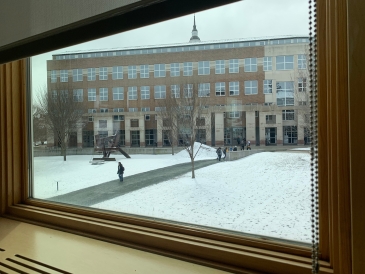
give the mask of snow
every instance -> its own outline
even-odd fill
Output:
[[[164,182],[150,186],[92,206],[96,208],[198,225],[297,241],[309,243],[311,238],[310,227],[310,156],[307,150],[296,152],[264,152],[255,154],[236,161],[218,162],[212,165],[195,171],[196,179],[191,179],[191,172]],[[118,160],[122,162],[126,169],[124,176],[125,180],[131,175],[155,169],[190,161],[187,151],[182,151],[174,155],[133,155],[128,159],[121,155],[115,155],[117,162],[109,162],[99,165],[90,165],[91,156],[68,156],[65,163],[61,156],[53,157],[34,157],[35,171],[34,198],[46,198],[66,193],[119,178],[116,173]],[[204,145],[196,156],[196,160],[216,158],[215,149]],[[57,182],[59,182],[59,190],[57,191]]]

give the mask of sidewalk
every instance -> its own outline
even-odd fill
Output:
[[[101,202],[112,199],[136,190],[171,179],[189,172],[191,173],[191,162],[175,165],[125,177],[123,182],[120,182],[119,179],[103,183],[95,186],[75,191],[62,195],[52,197],[47,199],[50,201],[88,207]],[[195,170],[214,164],[218,163],[216,159],[212,160],[206,160],[196,161],[194,164]]]

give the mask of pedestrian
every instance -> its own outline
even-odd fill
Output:
[[[251,150],[250,143],[250,141],[247,141],[247,150]]]
[[[226,157],[227,147],[226,146],[223,150],[224,160]]]
[[[245,142],[242,142],[241,146],[241,150],[244,150],[245,146]]]
[[[237,138],[237,145],[239,146],[241,142],[241,140],[239,136]]]
[[[216,150],[216,152],[218,157],[218,161],[221,161],[222,151],[220,147]]]
[[[233,149],[233,151],[237,151],[237,147],[236,145]]]
[[[119,177],[121,183],[122,181],[123,183],[123,176],[125,168],[124,167],[121,163],[122,162],[118,162],[118,169],[117,173]]]

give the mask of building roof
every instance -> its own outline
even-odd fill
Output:
[[[67,52],[53,55],[53,60],[75,59],[86,58],[108,57],[113,56],[148,54],[165,53],[175,52],[192,51],[205,50],[248,47],[272,45],[295,44],[304,43],[309,44],[309,36],[301,36],[287,35],[285,36],[272,36],[248,38],[230,39],[209,41],[194,43],[190,42],[170,44],[153,45],[139,46],[120,48],[102,49],[98,50],[78,51]]]

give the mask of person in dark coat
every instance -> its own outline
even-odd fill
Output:
[[[233,151],[237,151],[237,147],[236,145],[233,149]]]
[[[216,152],[218,157],[218,161],[221,161],[222,151],[220,147],[216,150]]]
[[[118,169],[117,173],[119,177],[121,183],[122,181],[123,183],[123,177],[124,171],[125,169],[121,163],[122,162],[118,162]]]

